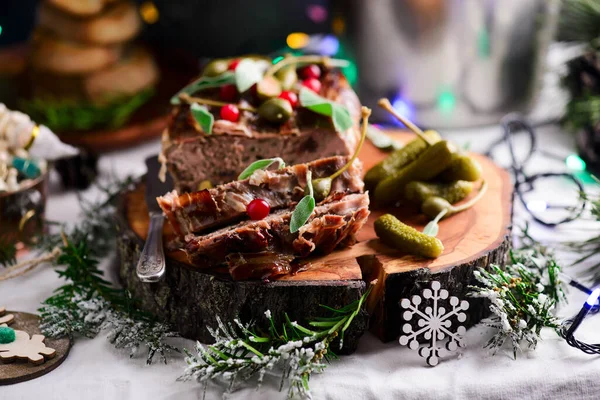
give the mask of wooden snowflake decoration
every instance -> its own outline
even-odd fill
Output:
[[[466,321],[467,315],[463,312],[469,308],[469,303],[464,300],[460,301],[457,297],[451,296],[447,302],[452,309],[448,312],[439,304],[448,300],[449,292],[445,289],[441,289],[441,284],[437,281],[431,281],[431,288],[424,289],[421,296],[416,295],[410,299],[402,299],[399,304],[404,311],[403,316],[405,321],[410,321],[417,315],[415,326],[409,322],[405,323],[402,328],[404,334],[400,336],[399,341],[401,345],[406,345],[413,350],[418,350],[418,354],[426,359],[427,363],[431,366],[437,365],[441,357],[447,356],[457,351],[458,347],[464,347],[463,336],[466,332],[466,328],[461,325],[452,330],[453,320],[458,324]]]
[[[27,360],[33,364],[42,364],[47,359],[53,358],[56,354],[56,350],[48,347],[47,348],[44,342],[45,338],[43,335],[34,335],[30,338],[29,334],[23,331],[15,330],[16,337],[15,341],[7,344],[0,344],[0,359],[4,362],[11,362],[17,359]]]

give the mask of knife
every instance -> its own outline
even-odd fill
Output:
[[[157,155],[146,159],[147,173],[146,177],[145,198],[149,213],[149,228],[147,238],[137,265],[136,272],[139,279],[143,282],[158,282],[163,278],[166,267],[162,238],[164,219],[162,211],[158,205],[156,197],[161,196],[173,189],[173,183],[171,178],[167,173],[167,178],[165,182],[161,182],[158,177],[160,166]]]

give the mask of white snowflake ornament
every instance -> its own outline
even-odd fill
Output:
[[[453,320],[456,320],[456,324],[466,322],[467,316],[463,311],[469,310],[469,302],[453,296],[449,298],[448,303],[452,308],[448,313],[444,307],[439,305],[440,301],[448,299],[450,293],[445,289],[441,289],[441,284],[437,281],[431,281],[431,288],[424,289],[421,296],[416,295],[410,299],[402,299],[399,304],[404,311],[403,315],[404,321],[411,321],[416,314],[417,318],[415,326],[408,322],[401,327],[404,334],[400,336],[399,341],[400,345],[406,345],[413,350],[417,350],[420,356],[426,358],[427,363],[431,366],[436,366],[441,358],[456,352],[459,347],[464,347],[463,336],[466,332],[466,328],[461,325],[452,330]]]

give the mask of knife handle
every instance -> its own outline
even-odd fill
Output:
[[[166,266],[162,240],[162,234],[164,221],[164,217],[161,212],[151,212],[150,217],[149,232],[139,260],[136,269],[137,275],[142,282],[157,282],[161,280],[165,272]]]

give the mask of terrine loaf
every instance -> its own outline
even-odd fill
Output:
[[[201,185],[216,185],[234,180],[243,168],[255,160],[280,157],[290,164],[299,164],[326,157],[352,154],[359,143],[360,102],[338,67],[343,61],[317,56],[289,56],[273,64],[273,60],[260,57],[248,57],[214,61],[208,64],[201,76],[174,96],[171,120],[163,135],[163,145],[161,160],[172,176],[178,191],[197,191]]]

